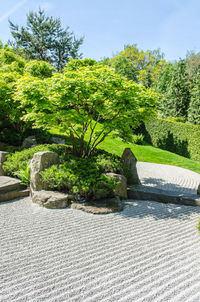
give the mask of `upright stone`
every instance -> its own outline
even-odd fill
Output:
[[[139,178],[138,175],[136,166],[137,160],[133,153],[132,152],[130,148],[125,148],[121,159],[122,161],[127,167],[129,169],[128,174],[129,174],[127,178],[127,183],[130,184],[140,184]]]
[[[54,152],[50,151],[45,151],[43,152],[39,152],[35,153],[32,160],[31,159],[30,169],[31,167],[30,184],[31,192],[35,191],[39,191],[44,189],[42,186],[40,172],[43,171],[48,168],[54,164],[58,164],[59,160],[58,154]]]
[[[3,168],[3,164],[6,160],[9,153],[9,152],[0,151],[0,176],[4,176],[5,174]]]
[[[26,138],[25,138],[22,144],[22,148],[25,149],[32,147],[37,145],[37,141],[35,136],[30,136]]]
[[[197,189],[197,194],[200,195],[200,183]]]

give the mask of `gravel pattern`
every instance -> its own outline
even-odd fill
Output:
[[[198,220],[200,216],[200,207],[182,206],[145,201],[127,201],[125,209],[121,212],[105,215],[94,215],[77,210],[69,209],[50,210],[32,203],[29,197],[15,201],[0,203],[0,302],[6,302],[15,301],[20,302],[24,301],[73,302],[121,301],[126,302],[164,302],[168,301],[179,302],[200,302],[200,235],[197,229]],[[154,181],[150,185],[155,185],[161,170],[154,165]],[[198,174],[195,173],[193,184],[186,189],[195,190]],[[147,166],[144,162],[144,175],[142,182],[147,180]],[[143,163],[138,163],[138,173],[142,177],[140,169]],[[165,166],[166,171],[170,166]],[[161,185],[159,180],[156,185]],[[174,175],[174,179],[180,179]]]

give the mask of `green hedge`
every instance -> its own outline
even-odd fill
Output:
[[[145,124],[145,129],[142,131],[145,136],[145,140],[153,145],[153,146],[161,148],[194,160],[200,161],[200,125],[193,125],[179,122],[160,119],[150,121]]]

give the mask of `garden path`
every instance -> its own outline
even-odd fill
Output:
[[[49,210],[32,203],[30,197],[10,202],[0,203],[0,242],[0,302],[14,301],[19,302],[27,301],[32,302],[48,301],[79,302],[96,302],[100,301],[113,302],[119,301],[124,302],[168,302],[200,302],[200,235],[197,229],[198,220],[200,216],[200,207],[194,207],[135,200],[127,201],[124,211],[107,215],[94,215],[81,211],[69,209]],[[167,177],[172,187],[176,189],[195,191],[199,178],[198,174],[179,168],[172,168],[171,173],[169,166],[142,163],[138,163],[138,171],[143,183],[150,185],[167,185]],[[147,182],[150,176],[152,181]]]

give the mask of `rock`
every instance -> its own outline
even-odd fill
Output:
[[[45,151],[43,152],[39,152],[35,153],[32,160],[31,159],[30,170],[31,170],[30,175],[30,185],[31,191],[39,191],[45,189],[42,185],[41,180],[40,172],[43,171],[48,168],[54,164],[58,164],[59,162],[59,158],[57,153],[50,151]]]
[[[94,214],[107,214],[112,213],[123,210],[123,206],[121,201],[120,201],[119,197],[116,196],[115,198],[106,199],[103,201],[92,202],[84,203],[80,203],[76,202],[72,203],[71,208],[74,209],[82,210],[83,211]]]
[[[6,160],[9,153],[9,152],[0,151],[0,176],[4,176],[5,174],[3,168],[3,164]]]
[[[42,190],[40,191],[32,191],[32,200],[33,202],[38,204],[47,208],[53,208],[51,209],[60,208],[65,208],[70,205],[70,200],[74,199],[73,198],[73,196],[68,194],[64,194],[59,192],[49,191]]]
[[[37,141],[35,137],[36,136],[30,136],[26,138],[25,138],[22,144],[22,148],[25,149],[32,147],[37,145]]]
[[[115,195],[120,197],[122,199],[127,199],[127,180],[125,176],[119,174],[111,173],[106,173],[106,175],[110,177],[115,179],[118,183],[114,191],[114,193]]]
[[[197,195],[200,195],[200,183],[197,189]]]
[[[65,139],[64,139],[57,137],[52,137],[52,142],[56,144],[65,144]]]
[[[121,159],[124,164],[126,165],[129,170],[128,172],[129,176],[127,178],[127,183],[130,184],[140,184],[139,178],[138,175],[136,166],[137,160],[133,153],[132,152],[130,148],[125,148]]]

